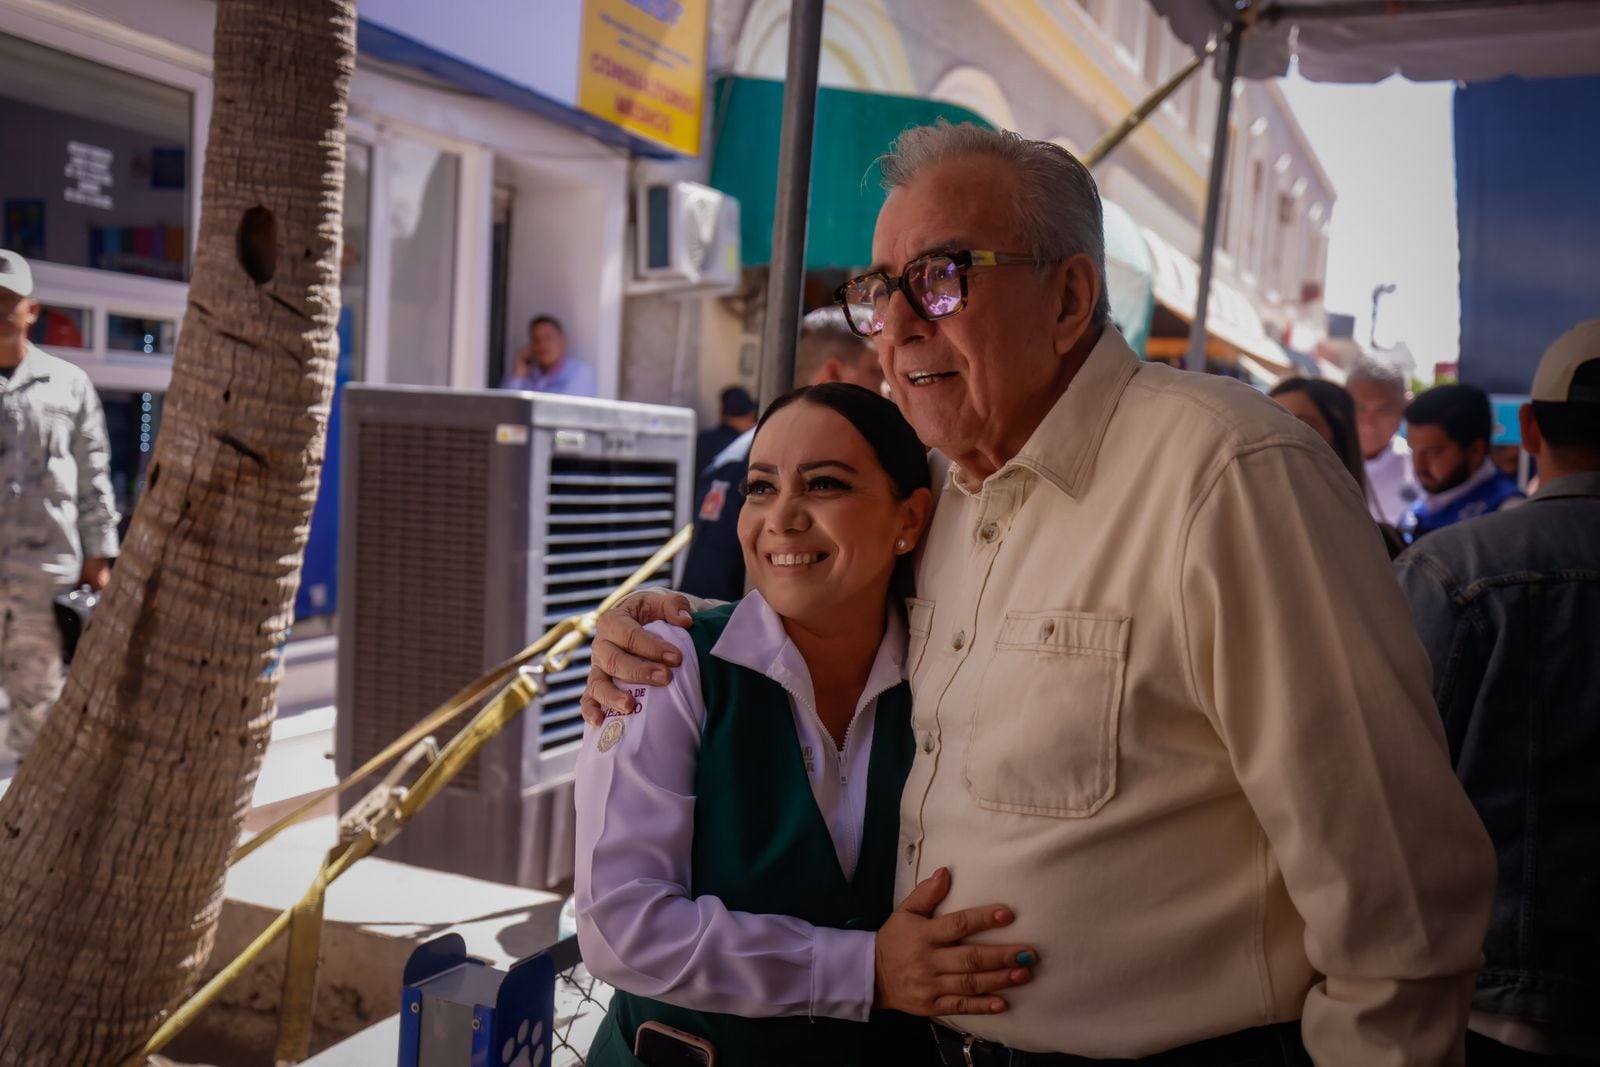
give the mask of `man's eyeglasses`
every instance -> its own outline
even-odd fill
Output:
[[[874,337],[883,329],[890,301],[897,290],[904,293],[913,311],[924,320],[933,321],[955,315],[967,305],[967,271],[975,267],[990,267],[1009,264],[1034,264],[1040,262],[1033,257],[982,250],[960,250],[929,253],[907,262],[899,276],[891,277],[881,270],[851,278],[835,291],[834,300],[844,311],[851,331],[864,338]]]

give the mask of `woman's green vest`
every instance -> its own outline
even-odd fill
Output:
[[[736,605],[696,614],[690,634],[697,653],[707,714],[696,770],[691,893],[718,897],[732,911],[789,915],[821,927],[876,930],[892,912],[900,794],[913,757],[909,688],[903,682],[879,697],[871,752],[864,832],[854,880],[844,878],[830,834],[810,788],[787,694],[779,684],[755,671],[727,663],[710,655]],[[866,1024],[831,1018],[783,1017],[756,1019],[686,1009],[618,991],[586,1060],[590,1067],[634,1067],[633,1040],[638,1024],[651,1019],[707,1039],[716,1047],[718,1067],[851,1065],[896,1062],[893,1051],[926,1036],[926,1025],[892,1013],[878,1013]]]

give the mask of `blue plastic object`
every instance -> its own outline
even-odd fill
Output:
[[[466,954],[464,942],[458,934],[447,934],[415,949],[404,970],[398,1060],[399,1067],[543,1067],[551,1060],[556,964],[546,952],[519,961],[506,972]]]

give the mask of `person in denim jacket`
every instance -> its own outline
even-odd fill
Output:
[[[1594,781],[1600,758],[1600,438],[1600,323],[1599,319],[1580,324],[1557,340],[1544,355],[1520,417],[1523,445],[1537,460],[1544,486],[1523,506],[1433,532],[1396,562],[1418,629],[1434,665],[1434,687],[1457,773],[1496,844],[1500,879],[1469,1023],[1468,1065],[1600,1060],[1600,796]]]

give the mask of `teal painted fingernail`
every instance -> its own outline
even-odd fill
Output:
[[[1018,953],[1016,960],[1017,965],[1025,967],[1034,965],[1037,961],[1036,955],[1029,950]]]

